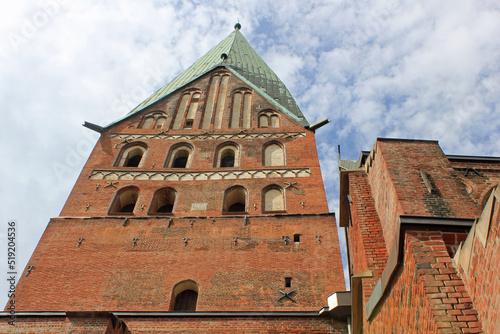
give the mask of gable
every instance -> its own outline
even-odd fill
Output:
[[[112,127],[127,120],[128,127],[154,130],[201,130],[238,129],[242,130],[257,128],[279,128],[285,126],[302,126],[299,122],[278,108],[274,101],[232,72],[223,67],[219,67],[200,77],[141,111],[130,116],[116,123]]]

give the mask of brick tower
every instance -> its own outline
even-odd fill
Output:
[[[335,218],[328,210],[315,144],[314,131],[320,124],[309,125],[293,98],[282,82],[257,54],[242,35],[238,23],[233,32],[183,73],[162,88],[121,119],[105,127],[87,123],[83,125],[101,134],[59,217],[51,219],[16,288],[16,328],[1,322],[0,332],[21,333],[31,330],[37,333],[173,333],[288,332],[292,329],[298,333],[347,333],[343,297],[344,281]]]

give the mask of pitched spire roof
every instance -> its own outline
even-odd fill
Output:
[[[255,51],[240,32],[241,25],[236,24],[235,29],[232,33],[182,73],[149,97],[129,113],[126,118],[138,112],[160,100],[208,72],[217,67],[224,67],[242,80],[275,105],[280,110],[303,126],[309,125],[294,99],[283,83],[278,77]],[[111,127],[110,123],[106,128]]]

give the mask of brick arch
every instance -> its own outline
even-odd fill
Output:
[[[262,154],[262,164],[265,166],[286,166],[286,158],[285,145],[279,141],[275,140],[267,142],[263,145]],[[282,151],[273,150],[272,147],[274,145],[278,146]]]
[[[177,129],[194,128],[194,121],[197,116],[197,112],[200,107],[203,94],[202,90],[195,88],[190,88],[185,90],[180,94],[174,114],[170,126],[171,129]],[[200,95],[196,98],[195,95]]]
[[[477,204],[480,210],[483,210],[492,192],[499,184],[500,183],[497,183],[489,187],[480,195],[479,200]]]
[[[171,311],[195,311],[199,292],[199,287],[198,283],[191,279],[187,279],[180,282],[176,283],[172,289],[171,303],[170,308]],[[192,292],[187,295],[186,296],[186,292]]]
[[[286,211],[285,190],[280,185],[276,184],[270,184],[262,189],[261,206],[263,212],[281,212]]]
[[[138,152],[133,152],[136,150],[142,151],[140,160],[137,166],[130,166],[133,167],[143,167],[144,163],[149,147],[146,143],[137,141],[137,142],[128,143],[121,148],[117,156],[113,165],[115,167],[128,167],[126,166],[130,159],[138,154]]]
[[[151,201],[149,208],[148,214],[160,215],[165,214],[171,214],[175,211],[175,207],[177,203],[178,198],[177,192],[174,188],[168,187],[164,187],[156,190]]]
[[[148,129],[162,129],[165,124],[165,122],[168,116],[167,115],[164,111],[160,110],[157,110],[149,112],[141,117],[141,121],[138,123],[137,128]]]
[[[185,151],[184,155],[188,154],[186,158],[187,158],[186,163],[184,168],[189,168],[191,167],[194,154],[195,146],[188,142],[181,142],[171,146],[168,151],[164,165],[165,168],[173,168],[175,162],[176,156],[180,151]]]
[[[126,186],[117,190],[108,210],[108,214],[121,214],[132,215],[136,208],[139,200],[139,195],[140,191],[138,187],[134,186]]]
[[[260,128],[264,127],[279,128],[281,125],[281,118],[278,112],[274,110],[270,109],[266,109],[258,112],[257,116],[257,121],[259,129]]]
[[[231,91],[231,95],[238,92],[245,93],[253,93],[253,90],[249,88],[244,86],[240,86],[240,87],[232,89]]]
[[[233,141],[227,141],[217,145],[215,152],[215,157],[213,166],[216,168],[220,168],[221,166],[221,161],[224,157],[224,154],[227,153],[226,150],[231,150],[234,155],[234,166],[232,167],[240,167],[241,163],[241,153],[242,155],[241,145]]]
[[[242,214],[248,212],[248,205],[249,201],[248,190],[244,186],[240,185],[234,185],[234,186],[227,188],[224,193],[223,203],[223,207],[222,212],[227,213]]]

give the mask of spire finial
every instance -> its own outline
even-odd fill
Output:
[[[234,27],[236,30],[240,30],[241,28],[241,24],[240,23],[236,23]]]

